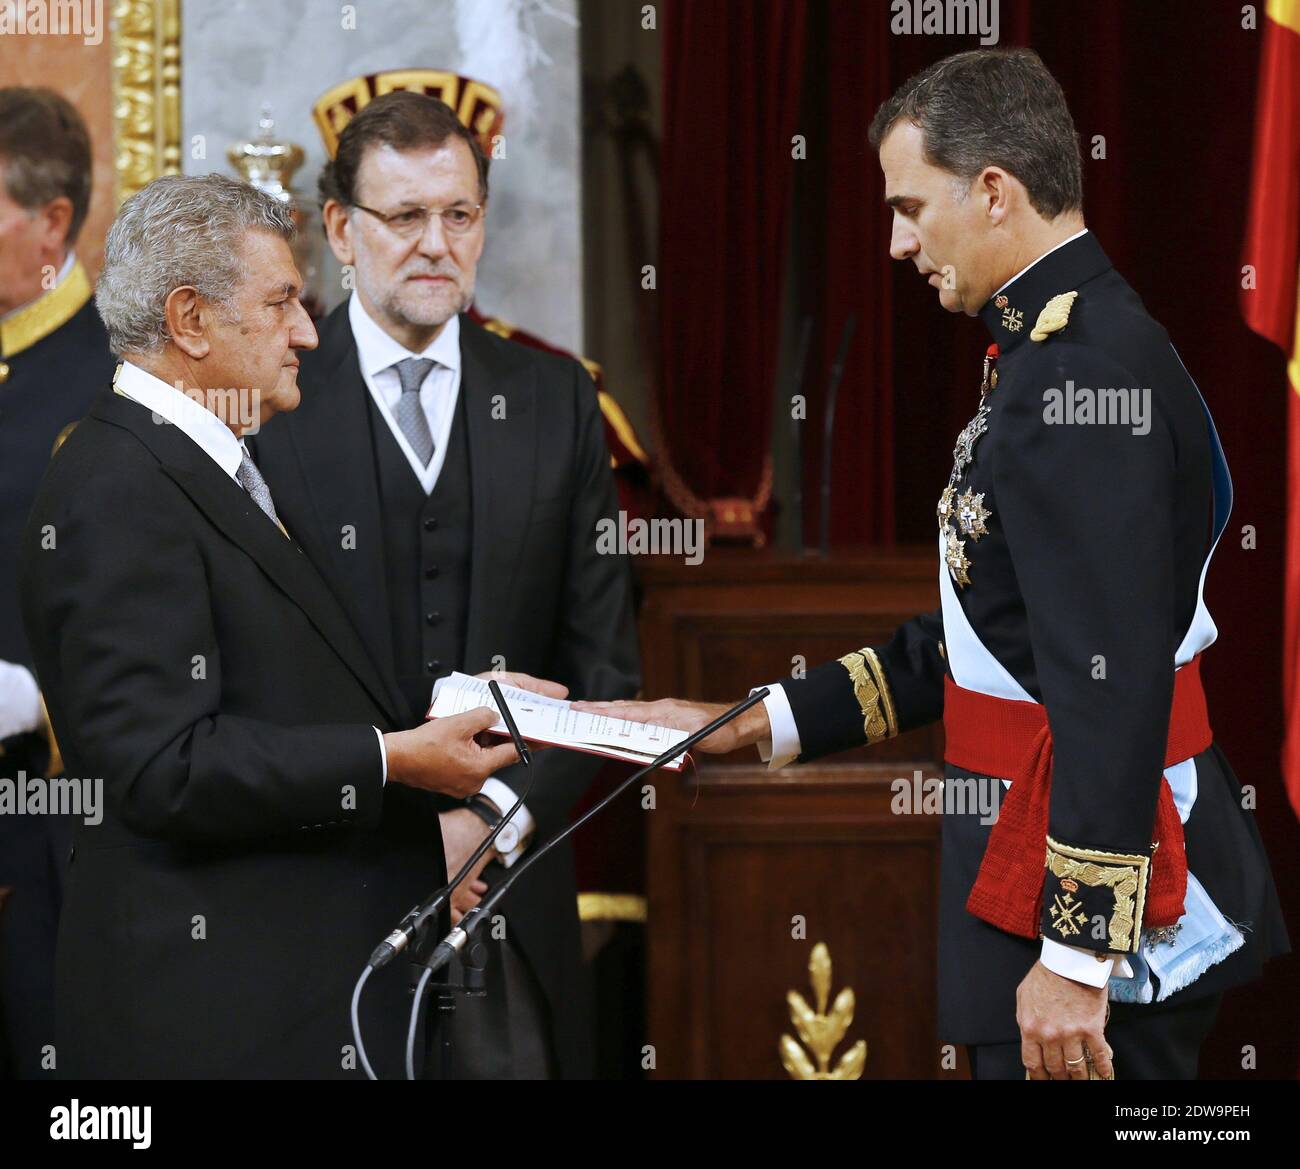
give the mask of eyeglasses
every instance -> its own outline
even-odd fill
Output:
[[[416,207],[387,213],[358,204],[352,204],[357,208],[375,217],[397,236],[406,239],[422,237],[432,215],[439,215],[444,233],[454,236],[463,236],[472,231],[481,221],[484,211],[483,204],[453,206],[441,209]]]

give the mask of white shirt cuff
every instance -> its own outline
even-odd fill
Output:
[[[498,813],[504,817],[518,797],[516,792],[506,783],[495,777],[490,777],[485,780],[479,793],[497,807]],[[527,843],[535,831],[535,820],[525,804],[521,804],[510,820],[519,833],[521,847]]]
[[[375,726],[375,730],[378,737],[381,754],[382,772],[382,783],[386,785],[388,774],[388,764],[387,760],[386,747],[383,733]]]
[[[1099,960],[1095,951],[1066,945],[1045,937],[1042,941],[1040,960],[1046,968],[1061,976],[1083,984],[1099,988],[1107,984],[1113,970],[1119,977],[1132,978],[1132,968],[1126,960],[1109,957]]]
[[[0,740],[39,729],[42,723],[39,687],[31,671],[21,664],[0,661]]]
[[[769,740],[760,741],[757,745],[761,760],[769,764],[770,771],[781,768],[798,757],[801,752],[799,733],[787,695],[783,687],[773,682],[768,688],[769,692],[763,701],[772,733]],[[761,688],[753,688],[751,694]]]

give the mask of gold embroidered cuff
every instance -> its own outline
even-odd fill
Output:
[[[867,646],[837,659],[849,673],[856,698],[863,716],[865,737],[868,743],[875,743],[896,736],[899,731],[893,696],[885,673],[874,650]]]
[[[1136,953],[1139,947],[1151,857],[1141,854],[1120,854],[1067,846],[1047,836],[1042,919],[1043,935],[1074,945],[1117,953]]]

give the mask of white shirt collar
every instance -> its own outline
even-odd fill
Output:
[[[188,394],[201,391],[181,391],[131,362],[124,361],[115,380],[115,388],[125,396],[152,411],[156,422],[173,424],[215,461],[227,475],[234,479],[244,456],[243,444],[226,425],[203,405]]]
[[[369,314],[361,303],[358,293],[354,289],[349,300],[349,319],[357,348],[359,364],[363,373],[372,378],[401,360],[409,358],[429,358],[450,369],[459,370],[461,361],[459,339],[459,315],[452,315],[432,342],[420,353],[413,353],[389,335]]]
[[[64,261],[58,273],[54,288],[64,281],[72,270],[76,262],[76,255],[73,249],[69,248]],[[8,312],[0,315],[0,321],[28,309],[36,301],[29,301]],[[41,294],[36,300],[48,295],[52,288]]]
[[[995,296],[1017,280],[1038,263],[1058,249],[1086,234],[1089,229],[1085,227],[1045,252],[1027,266],[1023,268],[996,290]]]

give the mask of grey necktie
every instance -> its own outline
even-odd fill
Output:
[[[246,452],[242,456],[241,463],[236,474],[237,481],[265,514],[283,530],[275,510],[269,488],[259,470]]]
[[[402,392],[394,413],[400,429],[406,438],[422,467],[427,467],[434,453],[434,443],[425,413],[420,401],[420,388],[428,372],[437,364],[433,359],[407,358],[394,364],[400,379]]]

